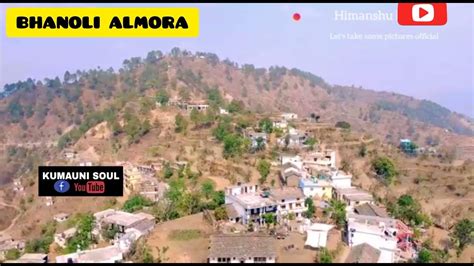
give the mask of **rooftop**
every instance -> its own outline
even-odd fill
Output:
[[[337,193],[341,195],[345,198],[351,201],[369,201],[373,200],[373,196],[367,192],[359,188],[353,187],[349,188],[341,188],[337,189]]]
[[[54,218],[57,219],[64,219],[70,216],[68,215],[70,214],[64,213],[59,213],[55,215]]]
[[[249,235],[215,235],[211,237],[209,258],[228,257],[240,259],[247,259],[250,257],[276,257],[276,245],[275,240],[272,236]]]
[[[243,205],[247,208],[256,208],[273,205],[276,203],[274,201],[268,198],[263,197],[257,193],[248,193],[246,194],[233,195],[229,195],[227,196],[237,200],[239,203]]]
[[[388,218],[389,217],[385,209],[382,208],[372,204],[366,203],[355,207],[355,212],[358,214],[368,216],[375,216],[379,217]]]
[[[68,254],[61,256],[56,257],[56,263],[66,263],[69,258],[73,257],[73,258],[77,256],[77,262],[88,263],[101,262],[108,261],[112,258],[117,256],[121,256],[122,253],[119,247],[115,246],[107,246],[107,247],[90,250],[81,251],[77,253]]]
[[[227,212],[227,216],[230,218],[235,218],[239,217],[239,215],[237,211],[234,207],[233,204],[225,204],[225,207]]]
[[[350,252],[348,256],[345,261],[345,263],[377,263],[381,253],[381,251],[377,249],[366,243],[364,243],[352,247]]]
[[[120,211],[116,211],[115,213],[108,216],[102,220],[106,223],[111,223],[116,224],[127,227],[132,225],[144,219],[150,219],[144,214],[134,214]]]
[[[289,199],[304,198],[304,195],[301,189],[293,187],[285,187],[287,188],[273,189],[271,192],[271,197],[276,200]]]
[[[308,179],[310,178],[304,178],[300,180],[301,185],[302,185],[306,187],[330,187],[331,185],[331,183],[326,180],[322,179],[314,178]]]

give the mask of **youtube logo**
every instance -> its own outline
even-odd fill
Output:
[[[398,6],[398,23],[401,25],[411,26],[424,25],[439,26],[447,24],[447,3],[418,3],[399,3]]]

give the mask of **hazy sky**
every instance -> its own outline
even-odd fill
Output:
[[[158,4],[129,5],[117,4],[113,6],[188,6],[200,8],[200,37],[191,39],[11,39],[6,37],[4,16],[6,7],[19,5],[2,5],[0,12],[0,86],[30,77],[37,79],[58,76],[62,78],[65,71],[83,70],[99,66],[119,68],[124,59],[134,56],[145,56],[149,50],[161,50],[167,52],[174,46],[193,51],[215,52],[221,59],[228,58],[241,64],[251,63],[259,67],[268,67],[272,65],[281,65],[300,68],[320,76],[332,84],[361,86],[368,89],[392,91],[422,99],[429,99],[453,110],[474,117],[473,19],[474,4],[448,4],[448,24],[440,27],[419,26],[415,27],[399,26],[396,19],[397,3],[385,4],[174,4],[170,5]],[[332,40],[329,35],[349,33],[370,34],[387,34],[392,33],[405,34],[432,33],[438,40]],[[393,21],[335,21],[335,11],[360,12],[379,12],[393,13]],[[294,12],[301,13],[301,20],[296,22],[291,19]],[[61,6],[91,6],[83,4],[65,5]],[[106,5],[93,4],[93,6],[112,6]]]

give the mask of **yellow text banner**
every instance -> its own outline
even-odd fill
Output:
[[[76,8],[62,7],[58,8],[6,8],[6,37],[19,38],[140,38],[182,38],[199,37],[199,10],[195,8],[87,8],[80,7]]]

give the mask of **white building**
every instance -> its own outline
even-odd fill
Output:
[[[222,108],[219,108],[219,113],[222,115],[228,115],[229,113],[226,109]]]
[[[210,248],[208,258],[208,263],[275,263],[277,258],[277,249],[275,239],[269,236],[247,235],[213,235],[211,238]]]
[[[298,169],[302,169],[303,167],[303,162],[300,156],[298,155],[293,155],[283,154],[279,156],[279,159],[280,163],[282,166],[288,163],[290,163],[294,165]]]
[[[282,147],[297,148],[302,148],[306,147],[305,143],[308,139],[309,136],[307,132],[302,132],[294,128],[289,128],[289,131],[287,135],[277,140],[278,145]]]
[[[278,218],[285,216],[291,213],[295,214],[296,218],[302,218],[304,213],[307,209],[304,203],[305,197],[301,189],[293,187],[284,187],[286,188],[274,189],[270,191],[270,196],[275,202],[278,205],[277,210],[277,214]]]
[[[107,247],[89,250],[81,251],[60,256],[56,257],[56,263],[118,263],[123,261],[123,256],[122,252],[119,247],[115,246],[107,246]]]
[[[332,171],[330,177],[330,181],[333,187],[336,188],[340,188],[342,189],[347,188],[351,188],[352,186],[351,179],[352,181],[352,175],[341,170],[334,170],[336,171]]]
[[[143,235],[147,234],[154,228],[155,224],[155,219],[152,215],[145,213],[141,212],[137,213],[131,213],[110,209],[108,209],[94,214],[96,231],[100,232],[102,230],[106,229],[110,227],[118,229],[118,234],[120,236],[126,233],[128,229],[133,228],[139,230]]]
[[[332,196],[332,184],[327,180],[326,180],[313,177],[309,178],[306,178],[300,179],[299,187],[301,188],[303,193],[305,197],[309,198],[318,197],[319,199],[323,199],[327,200],[331,198]]]
[[[273,127],[275,128],[282,129],[286,129],[288,126],[288,122],[286,120],[282,119],[283,120],[277,120],[273,121]]]
[[[233,213],[231,221],[240,222],[243,224],[247,224],[251,222],[262,225],[264,222],[263,215],[267,213],[275,213],[277,209],[277,204],[264,193],[265,192],[259,191],[258,185],[248,184],[239,184],[236,186],[229,187],[225,189],[225,203],[232,205],[232,208],[226,207],[231,209]]]
[[[382,222],[377,225],[367,223],[362,223],[349,219],[347,226],[347,241],[349,246],[351,247],[366,243],[368,243],[373,247],[380,250],[380,256],[378,260],[379,263],[393,263],[398,260],[397,255],[398,250],[397,245],[396,230],[390,226]]]
[[[306,230],[307,234],[307,238],[305,244],[305,246],[309,246],[313,248],[325,248],[327,244],[328,234],[328,233],[334,226],[334,225],[318,223],[313,223],[313,224],[309,226]]]
[[[328,169],[337,167],[336,166],[336,151],[329,149],[326,150],[309,152],[303,155],[303,161],[306,165],[311,166],[315,166],[324,168]]]
[[[298,119],[298,115],[294,113],[282,113],[281,116],[281,118],[288,121],[289,120],[293,120]]]

